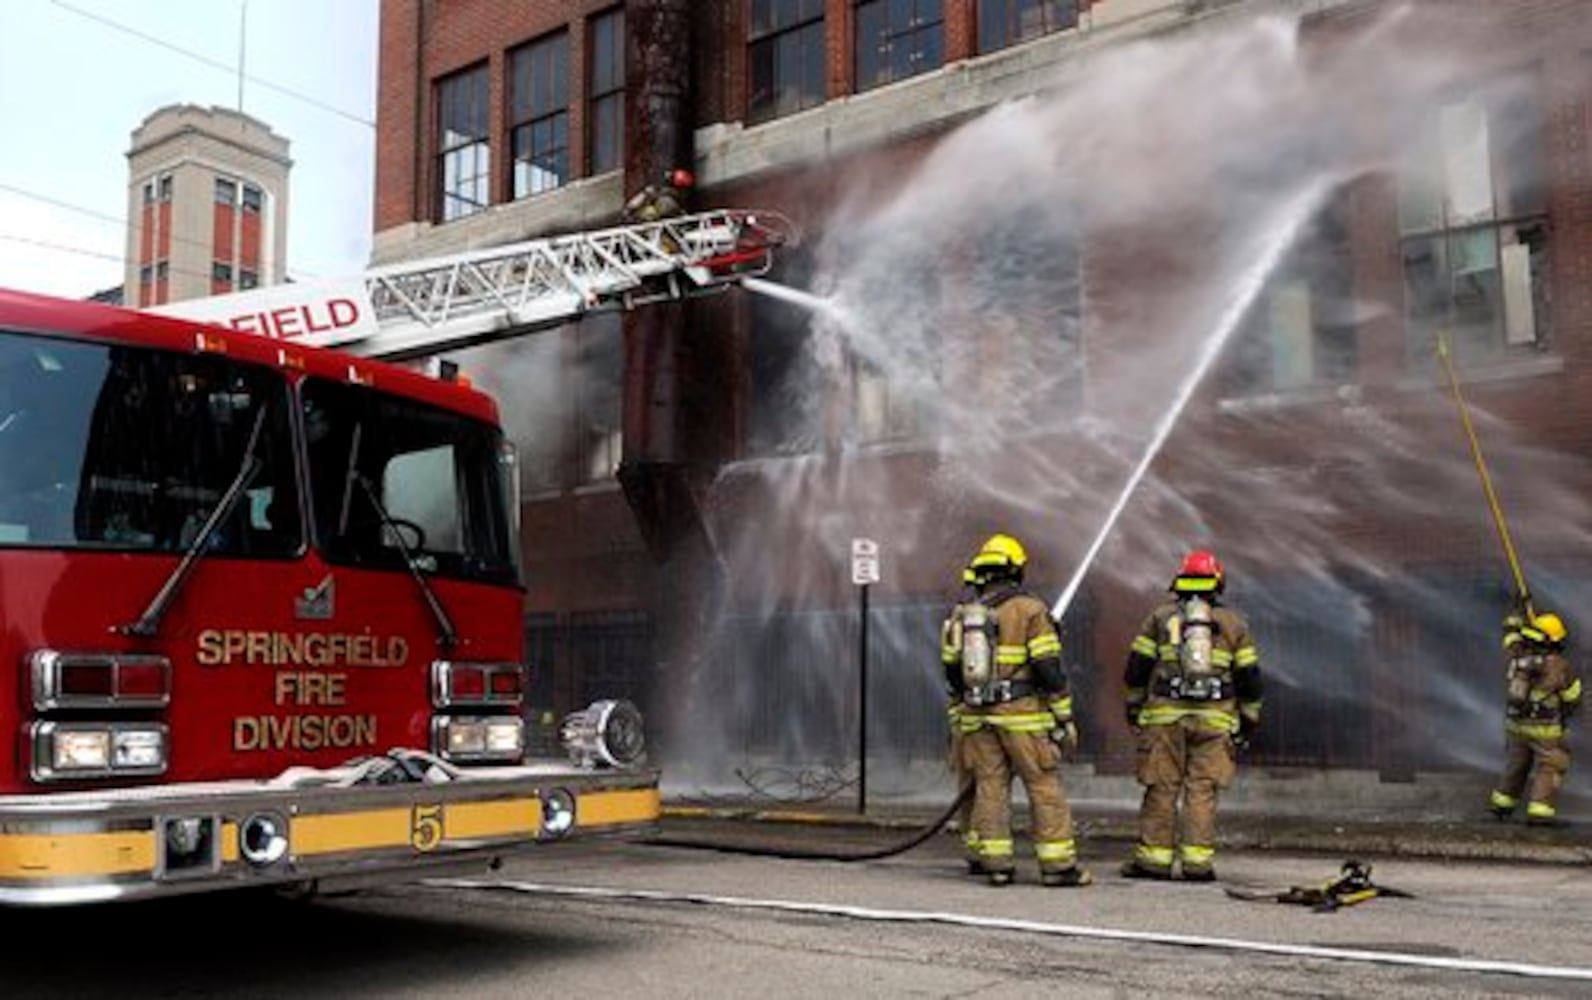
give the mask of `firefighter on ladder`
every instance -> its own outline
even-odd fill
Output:
[[[1133,641],[1124,674],[1127,720],[1139,739],[1137,777],[1145,789],[1139,815],[1138,845],[1121,872],[1131,878],[1170,879],[1176,859],[1185,880],[1213,880],[1218,793],[1230,785],[1236,773],[1236,745],[1247,743],[1259,724],[1263,697],[1258,652],[1244,617],[1220,602],[1225,583],[1222,565],[1210,551],[1192,551],[1184,560],[1171,586],[1172,596],[1152,612]],[[1179,798],[1182,802],[1180,832],[1178,828]]]
[[[684,203],[687,193],[694,187],[695,179],[691,171],[681,168],[665,171],[659,182],[647,184],[627,201],[623,209],[623,219],[627,224],[655,222],[665,218],[681,215],[684,210]]]
[[[1582,683],[1565,654],[1568,632],[1558,614],[1544,613],[1531,616],[1513,615],[1505,620],[1504,648],[1508,656],[1506,716],[1506,764],[1500,782],[1490,794],[1490,809],[1499,820],[1507,819],[1519,808],[1521,792],[1527,792],[1526,821],[1535,825],[1556,823],[1556,796],[1572,759],[1565,742],[1567,722],[1580,706]]]
[[[1091,875],[1078,866],[1072,819],[1059,768],[1065,750],[1076,749],[1078,739],[1067,678],[1062,667],[1060,639],[1044,602],[1021,588],[1027,556],[1018,539],[998,533],[986,541],[963,574],[973,593],[950,613],[942,629],[942,657],[947,683],[958,708],[953,715],[960,763],[974,776],[975,793],[967,844],[976,855],[971,859],[992,885],[1003,886],[1013,882],[1015,868],[1011,822],[1011,783],[1014,770],[1024,783],[1031,807],[1031,832],[1043,885],[1061,887],[1087,886]]]

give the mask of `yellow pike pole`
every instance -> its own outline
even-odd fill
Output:
[[[1449,384],[1502,547],[1514,579],[1520,604],[1529,618],[1535,617],[1531,596],[1521,565],[1512,541],[1502,508],[1483,457],[1478,438],[1460,388],[1445,337],[1440,332],[1437,336],[1437,350]]]

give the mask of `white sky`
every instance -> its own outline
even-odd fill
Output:
[[[128,176],[126,156],[132,131],[154,110],[176,102],[237,108],[240,15],[247,13],[243,109],[289,140],[293,167],[289,178],[288,271],[298,278],[354,275],[366,266],[370,250],[374,140],[374,119],[378,0],[0,0],[0,286],[78,298],[122,282]],[[111,21],[229,68],[223,70],[102,22]],[[303,95],[346,115],[269,88],[273,85]],[[42,199],[74,205],[80,212]]]

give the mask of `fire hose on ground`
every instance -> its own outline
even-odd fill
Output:
[[[973,784],[969,781],[945,810],[927,825],[902,842],[881,848],[855,852],[794,848],[781,848],[765,845],[716,842],[676,837],[652,837],[643,842],[648,845],[713,851],[724,853],[797,860],[820,860],[844,862],[860,862],[878,860],[902,854],[926,842],[942,829],[973,793]]]

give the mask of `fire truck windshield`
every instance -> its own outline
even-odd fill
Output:
[[[405,549],[419,572],[512,584],[519,583],[518,546],[511,514],[503,437],[497,428],[444,409],[363,387],[311,377],[304,380],[302,392],[314,525],[323,553],[330,562],[406,571]]]
[[[281,374],[266,367],[233,362],[222,356],[183,354],[119,345],[0,332],[0,545],[182,553],[188,549],[238,473],[257,423],[260,431],[254,454],[259,464],[240,500],[205,542],[211,556],[291,558],[303,550],[303,535],[288,416],[288,384]]]

